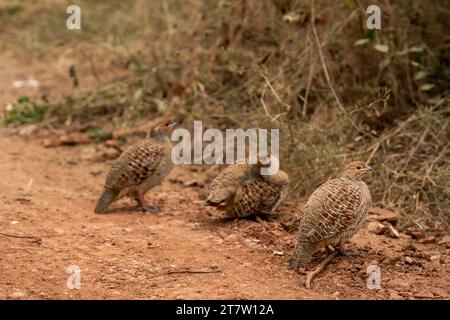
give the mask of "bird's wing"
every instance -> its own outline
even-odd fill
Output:
[[[357,222],[359,213],[364,204],[364,198],[360,189],[356,185],[349,183],[345,179],[339,178],[328,181],[313,192],[305,207],[305,212],[300,224],[300,228],[302,231],[311,242],[317,243],[324,240],[332,238],[349,229]]]
[[[277,203],[280,197],[280,191],[272,185],[260,179],[252,183],[249,187],[249,195],[251,198],[250,202],[255,204],[255,210],[259,212],[270,213],[275,204]]]
[[[260,196],[259,206],[258,211],[266,213],[273,211],[278,204],[283,200],[287,193],[289,188],[289,179],[288,175],[284,172],[280,170],[277,174],[260,178],[255,184],[257,192]]]
[[[164,147],[149,140],[144,140],[129,147],[114,163],[107,177],[106,185],[112,187],[118,191],[139,185],[153,175],[157,174],[158,167],[165,155],[166,151]]]

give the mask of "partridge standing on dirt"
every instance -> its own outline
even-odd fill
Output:
[[[295,248],[290,264],[295,269],[308,263],[311,259],[315,251],[326,246],[339,246],[358,232],[366,218],[371,202],[371,196],[367,185],[361,180],[363,176],[369,172],[374,171],[366,163],[357,161],[347,165],[340,177],[327,181],[315,190],[306,203],[304,213],[300,222],[298,237],[298,243]]]
[[[158,209],[146,205],[144,197],[146,192],[161,182],[170,172],[174,166],[171,157],[171,142],[168,136],[172,128],[177,124],[172,121],[167,121],[153,128],[149,133],[146,139],[131,146],[121,154],[119,158],[115,160],[107,176],[103,192],[95,208],[95,213],[104,213],[111,203],[125,196],[134,197],[145,211],[158,211]]]
[[[233,217],[242,218],[260,213],[267,214],[271,214],[285,198],[288,192],[289,186],[289,178],[287,174],[280,170],[275,174],[271,175],[262,175],[261,170],[264,166],[259,160],[256,164],[234,164],[227,167],[214,179],[210,187],[211,191],[207,199],[207,205],[216,206],[218,209],[226,212],[228,216]]]

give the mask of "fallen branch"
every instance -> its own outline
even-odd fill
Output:
[[[221,270],[206,270],[208,271],[202,270],[182,270],[178,271],[169,271],[166,273],[164,273],[168,275],[171,274],[203,274],[216,273],[220,273],[223,271]]]
[[[176,271],[168,271],[164,273],[153,275],[152,278],[153,278],[166,275],[177,274],[203,274],[220,273],[223,271],[221,270],[180,270]]]
[[[41,243],[42,241],[42,239],[38,237],[32,236],[20,236],[9,234],[4,233],[0,233],[1,236],[11,237],[14,238],[27,239],[31,239],[34,241],[32,242]]]

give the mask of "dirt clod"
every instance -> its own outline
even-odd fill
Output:
[[[431,292],[427,290],[423,290],[415,294],[416,299],[417,298],[421,298],[428,299],[434,298],[434,294]]]
[[[384,232],[387,228],[385,225],[379,222],[375,221],[371,222],[370,221],[367,227],[367,228],[369,231],[370,232],[378,235],[384,233]]]
[[[445,245],[450,243],[450,235],[445,235],[439,242],[440,245]]]
[[[396,224],[398,220],[398,214],[389,210],[381,208],[373,207],[375,208],[371,208],[369,212],[373,218],[374,219],[382,222],[383,221],[391,223],[392,225],[396,225]]]

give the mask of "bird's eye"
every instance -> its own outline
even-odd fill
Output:
[[[360,170],[361,168],[361,166],[357,166],[356,169]]]

